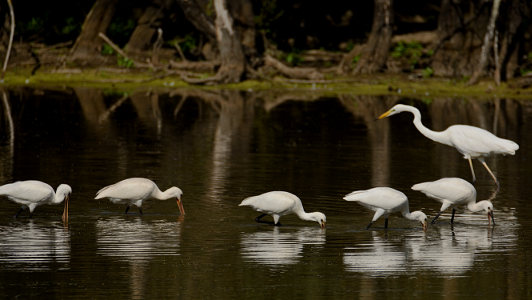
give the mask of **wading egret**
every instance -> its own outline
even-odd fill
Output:
[[[413,122],[415,126],[423,135],[432,140],[446,145],[454,147],[468,160],[473,178],[473,182],[477,180],[473,168],[472,159],[476,158],[483,164],[499,188],[499,184],[497,179],[486,163],[484,157],[494,154],[507,154],[514,155],[519,148],[518,144],[510,140],[500,138],[485,130],[477,127],[466,125],[453,125],[442,131],[433,131],[429,129],[422,124],[420,111],[415,107],[401,104],[397,104],[386,112],[379,116],[379,119],[385,118],[401,112],[409,112],[413,114],[414,118]]]
[[[493,221],[494,226],[495,222],[493,216],[493,204],[488,200],[483,200],[476,203],[476,198],[477,192],[473,185],[466,181],[460,178],[450,177],[452,178],[443,178],[435,181],[419,183],[412,186],[413,190],[419,191],[431,198],[433,198],[442,203],[440,210],[432,221],[433,224],[440,214],[451,206],[452,208],[451,224],[454,222],[455,208],[457,206],[467,205],[468,210],[474,212],[483,211],[487,213],[489,224]]]
[[[185,213],[181,199],[183,193],[182,190],[176,187],[172,187],[163,192],[158,187],[153,181],[145,178],[128,178],[112,185],[107,186],[99,190],[96,195],[95,199],[109,198],[112,203],[119,204],[127,204],[125,212],[126,215],[131,205],[137,205],[139,212],[142,216],[142,211],[141,207],[144,200],[152,198],[160,200],[166,200],[172,198],[176,198],[178,207],[183,216]]]
[[[266,223],[274,225],[280,225],[279,220],[281,216],[293,213],[297,215],[301,219],[307,221],[313,221],[318,222],[321,228],[324,228],[326,224],[326,217],[323,213],[319,212],[306,213],[300,200],[296,195],[283,191],[271,191],[259,195],[246,198],[238,206],[248,206],[257,211],[263,213],[254,220],[260,223]],[[274,222],[267,222],[260,219],[268,214],[273,216]]]
[[[385,228],[388,228],[388,217],[391,213],[399,212],[407,219],[420,221],[424,230],[427,230],[427,216],[421,211],[409,212],[409,204],[407,196],[403,193],[392,188],[386,187],[376,187],[371,189],[355,191],[345,196],[343,199],[349,201],[354,201],[371,210],[375,211],[372,221],[368,225],[366,229],[370,228],[374,222],[378,220],[381,216],[385,216]]]
[[[36,207],[45,204],[58,204],[64,201],[64,209],[62,218],[65,223],[68,219],[68,204],[70,195],[72,191],[71,187],[66,184],[59,185],[56,192],[49,184],[40,181],[32,180],[25,181],[20,181],[0,186],[0,195],[7,196],[10,200],[22,205],[19,211],[15,214],[16,219],[26,206],[29,210],[30,216],[31,217]]]

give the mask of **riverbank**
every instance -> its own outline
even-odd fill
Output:
[[[131,92],[146,89],[160,89],[189,88],[210,90],[215,89],[233,89],[247,91],[265,90],[272,89],[319,93],[325,95],[349,94],[358,95],[399,95],[418,98],[447,97],[502,98],[527,99],[532,99],[532,79],[522,78],[514,79],[497,86],[492,80],[486,79],[475,85],[467,85],[468,78],[461,79],[441,78],[433,77],[429,78],[415,77],[408,74],[383,74],[367,76],[337,77],[319,81],[310,81],[294,80],[278,77],[268,80],[249,80],[236,84],[205,86],[187,84],[178,74],[143,71],[115,68],[99,68],[97,69],[83,69],[41,70],[30,76],[31,70],[20,69],[7,72],[1,86],[11,88],[28,86],[46,88],[61,88],[85,86],[99,88],[121,92]],[[203,74],[207,77],[213,74]]]

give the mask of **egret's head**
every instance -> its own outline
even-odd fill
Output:
[[[56,191],[57,198],[58,202],[56,203],[60,203],[64,201],[65,199],[68,200],[68,198],[72,192],[72,188],[68,185],[66,184],[62,184],[60,185],[59,185]]]
[[[181,198],[183,193],[181,189],[177,187],[174,186],[170,188],[165,192],[167,193],[172,197],[178,198],[179,199]]]
[[[386,112],[379,116],[378,119],[382,119],[393,115],[404,111],[409,111],[411,107],[411,106],[400,104],[398,104],[394,106]]]
[[[477,205],[481,206],[482,210],[486,213],[487,213],[489,224],[491,225],[492,221],[494,226],[495,224],[493,213],[493,209],[494,210],[492,202],[488,200],[478,201]]]
[[[70,194],[72,193],[72,189],[69,185],[65,184],[61,184],[57,189],[56,194],[60,197],[55,197],[59,200],[58,204],[64,201],[64,209],[62,217],[64,224],[67,224],[68,222],[69,201]]]
[[[421,222],[424,232],[425,231],[427,230],[427,218],[426,214],[421,211],[415,211],[411,213],[412,218],[419,221],[420,222]]]
[[[314,213],[310,213],[310,219],[319,223],[319,224],[322,229],[325,228],[326,224],[326,217],[323,213],[319,212],[312,212]]]
[[[182,198],[183,193],[181,189],[175,186],[170,188],[164,193],[168,193],[171,197],[175,197],[177,200],[177,204],[180,211],[181,215],[184,215],[185,213],[181,198]]]

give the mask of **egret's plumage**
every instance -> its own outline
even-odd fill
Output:
[[[163,192],[158,187],[153,181],[145,178],[128,178],[112,185],[107,186],[99,190],[96,194],[95,199],[109,198],[112,203],[127,204],[126,213],[128,212],[130,205],[134,205],[138,207],[140,213],[142,214],[142,210],[141,207],[144,200],[152,198],[160,200],[166,200],[172,198],[177,198],[177,203],[181,214],[184,215],[184,210],[181,199],[183,193],[182,190],[176,187],[172,187]]]
[[[476,158],[482,163],[499,187],[498,180],[485,162],[484,158],[492,154],[514,155],[519,148],[519,145],[511,140],[500,138],[488,131],[477,127],[466,125],[453,125],[442,131],[433,131],[424,126],[421,121],[421,115],[418,109],[410,105],[397,104],[378,118],[381,119],[402,112],[409,112],[413,114],[414,118],[413,122],[416,128],[425,136],[434,141],[450,146],[455,147],[469,162],[474,182],[476,179],[471,159]]]
[[[40,181],[32,180],[25,181],[20,181],[0,186],[0,195],[7,196],[10,200],[22,205],[24,207],[14,216],[17,217],[25,206],[28,208],[31,216],[36,207],[45,204],[58,204],[64,201],[65,202],[63,216],[63,221],[68,220],[68,203],[69,197],[72,192],[72,190],[70,186],[66,184],[59,185],[56,192],[49,184]]]
[[[281,216],[293,213],[297,215],[300,219],[308,221],[314,221],[319,223],[320,227],[324,228],[326,223],[326,218],[323,213],[319,212],[306,213],[300,200],[296,195],[283,191],[271,191],[259,195],[246,198],[238,206],[248,206],[257,211],[258,211],[264,214],[256,218],[256,222],[264,222],[260,220],[266,214],[272,215],[274,220],[273,224],[279,225],[279,219]]]
[[[488,215],[488,220],[491,224],[491,220],[495,224],[493,217],[493,204],[488,200],[476,201],[477,192],[473,185],[466,181],[460,178],[450,177],[452,178],[443,178],[435,181],[419,183],[412,186],[412,189],[423,193],[429,197],[435,199],[441,203],[442,205],[439,212],[432,221],[433,224],[441,213],[450,207],[452,207],[452,211],[451,224],[454,221],[455,207],[466,205],[471,212],[485,211]]]
[[[366,228],[369,229],[374,222],[378,220],[381,216],[385,216],[385,228],[387,228],[388,220],[388,216],[393,213],[399,212],[406,218],[410,220],[415,220],[420,221],[425,231],[427,227],[426,221],[427,217],[423,212],[419,211],[410,212],[408,199],[405,194],[392,188],[386,187],[376,187],[371,189],[355,191],[345,196],[343,199],[347,201],[354,201],[371,210],[375,211],[375,213],[372,220]]]

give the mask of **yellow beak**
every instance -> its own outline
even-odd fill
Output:
[[[388,111],[382,114],[378,117],[378,119],[382,119],[385,118],[389,116],[391,112],[391,110]]]
[[[63,223],[67,223],[68,222],[68,218],[69,202],[69,195],[66,195],[65,199],[64,210],[62,217]]]
[[[177,204],[180,211],[181,215],[184,215],[185,213],[182,203],[181,199],[179,197],[177,200]]]

